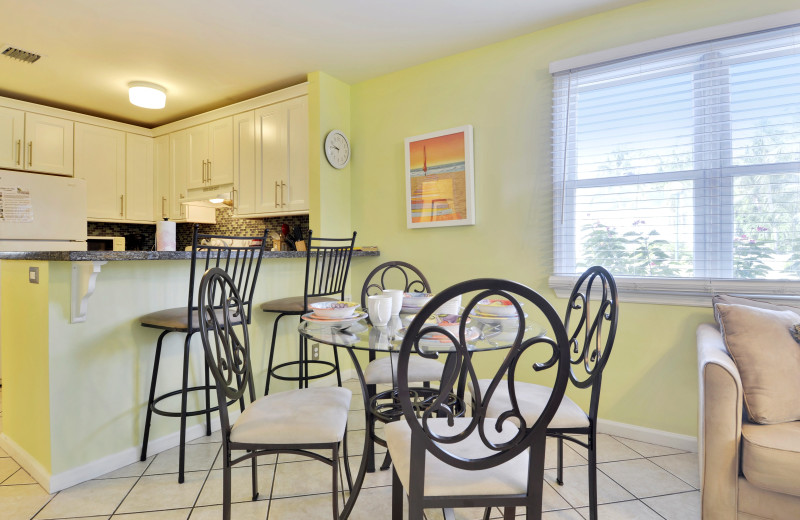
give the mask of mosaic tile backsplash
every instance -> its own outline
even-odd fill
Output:
[[[308,215],[292,216],[281,216],[258,219],[249,219],[233,218],[232,208],[216,208],[216,224],[200,224],[199,229],[200,233],[240,236],[258,236],[262,234],[265,228],[279,232],[281,225],[285,223],[292,228],[298,226],[303,230],[303,235],[307,236],[309,225]],[[87,235],[92,236],[125,236],[127,250],[152,250],[155,246],[155,225],[143,224],[127,224],[88,222],[87,227]],[[193,223],[178,223],[176,227],[176,242],[177,250],[184,250],[187,246],[191,246]],[[271,241],[268,237],[266,247],[269,251],[272,247]]]

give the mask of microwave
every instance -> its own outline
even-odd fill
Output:
[[[87,251],[125,251],[125,237],[97,236],[87,236]]]

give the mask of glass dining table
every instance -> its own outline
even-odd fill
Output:
[[[299,333],[309,341],[347,349],[358,377],[364,401],[365,420],[371,413],[384,422],[401,419],[403,414],[394,398],[396,390],[390,389],[379,393],[369,398],[363,370],[358,355],[358,351],[390,354],[396,360],[406,329],[416,314],[403,314],[393,316],[386,326],[373,326],[369,321],[365,312],[358,312],[352,319],[340,321],[316,320],[306,315],[299,326]],[[518,328],[516,317],[512,318],[472,316],[464,329],[468,352],[475,353],[509,348],[517,336]],[[353,482],[350,495],[341,512],[340,519],[347,519],[355,504],[367,471],[367,451],[371,440],[366,432],[360,466]],[[426,355],[437,355],[446,360],[448,354],[455,351],[453,344],[442,335],[432,333],[431,337],[423,336],[418,343],[419,352]],[[411,389],[412,399],[417,405],[417,409],[421,411],[438,397],[438,388],[417,387]],[[467,407],[463,386],[448,397],[447,405],[454,415],[464,415]],[[523,338],[538,336],[546,331],[535,323],[529,323],[523,333]],[[391,363],[392,372],[396,380],[396,363]],[[345,463],[345,471],[350,475],[349,463]],[[458,333],[454,328],[453,332],[457,337]]]

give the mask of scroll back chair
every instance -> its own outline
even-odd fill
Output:
[[[311,310],[310,304],[322,301],[336,301],[344,299],[352,252],[357,232],[349,238],[329,238],[313,237],[313,232],[309,230],[306,258],[306,269],[303,295],[272,300],[261,304],[262,311],[278,314],[273,325],[273,331],[269,354],[267,374],[264,395],[268,394],[272,378],[288,381],[297,381],[299,388],[308,387],[309,380],[321,378],[335,373],[339,387],[341,382],[337,349],[333,349],[334,361],[309,359],[306,339],[299,335],[299,346],[298,359],[286,362],[273,366],[275,347],[279,320],[285,316],[301,316]],[[291,366],[298,366],[298,376],[278,373]],[[312,366],[323,367],[322,371],[312,374],[308,369]]]
[[[223,520],[231,520],[231,467],[241,462],[251,459],[252,487],[253,500],[258,499],[257,457],[268,454],[283,453],[299,454],[324,462],[332,467],[332,511],[334,519],[338,519],[339,446],[343,443],[345,460],[347,461],[346,426],[352,392],[342,387],[301,389],[276,393],[256,399],[250,357],[250,348],[247,322],[240,317],[248,312],[235,284],[223,269],[213,268],[204,274],[200,288],[200,332],[207,362],[215,379],[218,402],[242,400],[246,394],[250,403],[232,425],[226,405],[219,408],[222,428],[223,480]],[[330,458],[308,450],[332,450]],[[353,486],[349,466],[345,464],[348,485]],[[234,459],[233,451],[244,452]]]
[[[570,351],[570,383],[580,389],[591,388],[589,412],[587,413],[568,397],[563,400],[547,430],[547,435],[557,439],[557,483],[563,486],[563,441],[567,440],[588,449],[588,479],[590,520],[597,520],[597,469],[596,465],[597,433],[597,418],[603,370],[607,364],[614,342],[619,314],[617,288],[613,276],[603,267],[595,266],[589,268],[579,277],[570,295],[565,316],[565,326],[569,335]],[[534,421],[544,408],[543,386],[517,381],[513,386],[521,412],[528,422]],[[500,417],[509,401],[512,385],[508,383],[497,390],[496,399],[487,409],[489,416]],[[479,380],[479,387],[484,391],[491,385],[491,380]],[[587,442],[580,440],[574,435],[588,435]],[[595,305],[595,312],[590,310]]]
[[[392,520],[403,519],[403,489],[408,494],[409,520],[421,520],[424,508],[504,507],[504,518],[513,519],[516,507],[525,507],[528,520],[541,518],[546,432],[547,425],[555,413],[567,385],[569,367],[568,340],[566,331],[557,313],[543,297],[531,289],[512,281],[495,279],[476,279],[457,284],[436,295],[411,322],[401,343],[398,361],[398,390],[405,420],[388,423],[385,428],[386,439],[393,462],[392,505]],[[479,390],[474,395],[476,406],[472,417],[456,417],[446,404],[448,393],[465,383],[460,379],[467,378],[477,386],[477,379],[467,338],[466,319],[479,300],[494,295],[511,300],[517,311],[516,332],[486,393]],[[527,370],[551,381],[552,387],[541,414],[529,423],[521,413],[513,392],[508,408],[497,418],[488,417],[487,410],[506,377],[512,382]],[[436,356],[429,350],[449,351],[440,383],[440,395],[422,414],[412,401],[409,386],[409,362],[413,351],[427,357]],[[457,335],[441,327],[424,323],[442,304],[459,295],[470,296],[462,314],[462,320]],[[539,323],[547,324],[553,336],[526,334],[527,317],[521,310],[524,301],[526,313]],[[434,333],[445,335],[446,346],[425,347],[425,336]]]
[[[191,338],[199,329],[198,308],[195,301],[196,287],[196,269],[201,265],[205,271],[212,267],[222,268],[230,274],[243,298],[246,311],[243,315],[249,324],[251,317],[252,300],[266,241],[267,229],[261,237],[244,237],[204,234],[199,234],[199,225],[194,225],[193,232],[191,263],[187,306],[159,311],[140,317],[141,326],[163,330],[157,341],[146,414],[142,448],[140,459],[146,461],[152,414],[180,418],[179,457],[179,483],[184,482],[186,425],[187,417],[205,414],[206,436],[211,434],[211,413],[219,408],[210,404],[210,391],[214,388],[209,383],[208,366],[204,370],[205,376],[203,385],[190,387],[188,382]],[[156,397],[155,392],[163,341],[170,332],[185,333],[184,346],[182,382],[181,388]],[[198,410],[187,411],[187,393],[201,391],[205,393],[205,408]],[[178,412],[166,410],[157,406],[162,400],[181,394],[181,406]],[[243,243],[247,245],[233,245]]]
[[[381,293],[385,289],[400,289],[406,292],[414,292],[431,293],[431,287],[423,273],[412,264],[402,261],[389,261],[376,266],[366,278],[361,290],[361,306],[366,310],[368,296]],[[364,373],[370,402],[376,401],[377,384],[394,385],[396,371],[397,353],[376,359],[376,352],[371,350],[369,354],[369,362]],[[430,381],[439,381],[444,364],[436,360],[413,356],[409,362],[409,380],[413,382],[421,382],[428,386]],[[375,434],[375,421],[386,414],[377,415],[371,412],[367,419],[367,433],[370,438],[367,455],[367,471],[375,471],[375,443],[385,447],[385,441]],[[381,467],[382,471],[389,468],[390,459],[388,452]]]

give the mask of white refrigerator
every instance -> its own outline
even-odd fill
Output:
[[[0,251],[85,251],[87,232],[87,209],[86,180],[67,177],[9,171],[0,169]]]

